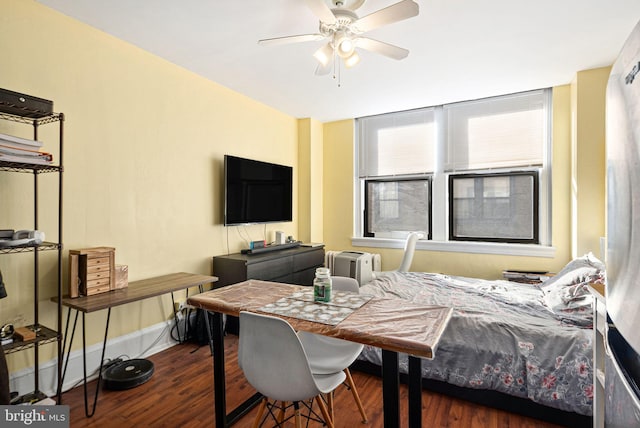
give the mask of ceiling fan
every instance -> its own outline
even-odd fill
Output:
[[[419,12],[419,5],[414,0],[404,0],[360,18],[354,11],[362,5],[365,0],[305,0],[308,6],[320,20],[318,33],[297,35],[264,39],[257,41],[262,45],[273,45],[322,40],[329,40],[326,44],[319,48],[313,55],[319,62],[315,74],[322,75],[329,73],[335,58],[340,57],[348,68],[357,64],[360,59],[355,47],[371,51],[398,60],[407,57],[409,50],[377,40],[362,36],[362,34],[380,27],[416,16]]]

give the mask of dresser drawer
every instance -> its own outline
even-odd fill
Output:
[[[293,256],[289,256],[256,263],[247,264],[247,279],[254,279],[271,280],[288,275],[290,275],[293,269]]]
[[[301,253],[294,256],[293,265],[293,271],[298,272],[324,265],[324,252],[322,249],[318,249],[318,250]]]
[[[313,267],[302,271],[298,271],[293,273],[292,283],[298,285],[311,286],[313,285],[313,281],[315,277],[315,267]]]

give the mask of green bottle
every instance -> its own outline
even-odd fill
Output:
[[[313,283],[314,287],[314,301],[319,302],[330,302],[331,300],[332,283],[330,275],[330,272],[328,268],[321,267],[316,269],[315,274],[315,278]]]

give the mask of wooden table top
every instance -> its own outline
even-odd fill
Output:
[[[180,272],[131,282],[124,288],[111,291],[90,296],[84,296],[73,298],[65,295],[62,299],[62,305],[87,313],[109,308],[140,300],[165,294],[204,284],[216,282],[218,278],[214,276],[195,274]],[[57,296],[50,300],[57,302]]]
[[[301,330],[374,346],[384,349],[432,359],[440,339],[451,317],[453,309],[448,307],[420,305],[399,299],[390,299],[374,297],[336,326],[290,317],[278,316],[288,321],[294,329]],[[236,316],[242,311],[265,313],[259,309],[267,304],[272,303],[297,291],[310,289],[307,287],[257,280],[250,280],[198,294],[187,299],[187,304],[210,311]]]

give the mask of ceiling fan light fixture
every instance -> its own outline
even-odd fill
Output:
[[[354,44],[352,40],[349,38],[343,38],[339,45],[339,51],[342,56],[347,55],[351,52],[352,52],[354,48]]]
[[[351,56],[354,52],[355,47],[355,43],[352,37],[347,33],[343,31],[335,32],[334,40],[333,44],[335,48],[338,55],[343,58],[347,58]]]
[[[357,52],[353,51],[353,52],[349,57],[345,58],[344,59],[345,67],[350,68],[354,66],[359,63],[360,59],[360,58]]]
[[[323,66],[327,66],[331,60],[333,53],[333,49],[329,43],[327,43],[316,51],[313,55]]]

